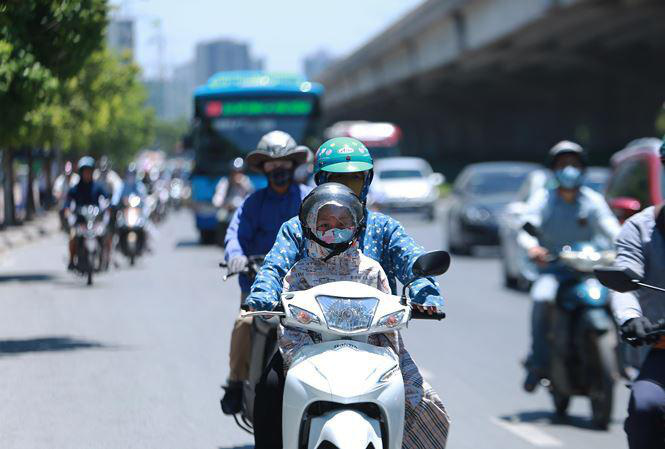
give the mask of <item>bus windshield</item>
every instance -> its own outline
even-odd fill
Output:
[[[312,133],[313,117],[317,111],[316,99],[311,96],[297,96],[288,98],[262,97],[240,98],[235,97],[227,98],[219,97],[200,99],[197,107],[198,115],[203,117],[200,121],[195,134],[196,142],[196,157],[195,172],[202,174],[220,174],[226,171],[226,162],[237,156],[243,156],[255,149],[258,142],[263,135],[274,130],[280,130],[289,134],[299,143],[304,142],[305,138]]]

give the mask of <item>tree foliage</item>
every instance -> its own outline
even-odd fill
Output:
[[[78,72],[91,52],[100,47],[107,20],[107,5],[105,0],[6,0],[0,3],[0,112],[0,146],[16,145],[21,131],[20,126],[28,113],[41,104],[46,103],[57,93],[59,82],[67,80]]]

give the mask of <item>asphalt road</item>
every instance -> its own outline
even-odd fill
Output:
[[[234,280],[223,284],[217,264],[222,254],[219,248],[198,246],[190,215],[183,211],[161,225],[153,253],[131,268],[121,259],[120,267],[98,277],[93,288],[86,287],[83,280],[65,271],[66,238],[60,234],[1,255],[0,269],[0,447],[16,449],[83,449],[100,448],[219,449],[251,447],[252,438],[236,427],[232,419],[222,415],[219,408],[220,386],[226,375],[229,333],[238,304],[239,290]],[[625,449],[622,426],[629,390],[617,384],[614,421],[609,432],[590,430],[588,401],[574,399],[569,421],[553,422],[551,400],[542,389],[531,396],[521,391],[523,372],[519,363],[527,348],[529,301],[525,295],[502,288],[498,259],[488,256],[454,258],[451,270],[440,279],[447,303],[448,318],[442,322],[413,322],[405,334],[407,347],[448,408],[453,420],[448,449],[522,449],[542,447]],[[399,217],[413,236],[430,250],[445,247],[442,223],[427,223],[418,217]]]

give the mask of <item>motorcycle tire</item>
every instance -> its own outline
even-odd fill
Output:
[[[130,266],[134,266],[135,264],[135,256],[136,258],[135,254],[132,254],[130,257]]]
[[[554,403],[556,415],[559,417],[563,417],[566,416],[570,401],[570,396],[562,393],[553,388],[551,392],[551,395]]]
[[[93,283],[93,271],[90,267],[87,272],[87,280],[86,284],[90,287]]]
[[[592,423],[594,427],[603,430],[607,429],[611,420],[614,394],[614,386],[615,382],[618,377],[618,363],[615,350],[617,342],[615,333],[612,330],[599,335],[594,339],[595,351],[597,359],[598,377],[598,384],[594,387],[590,393],[591,406],[592,412]]]

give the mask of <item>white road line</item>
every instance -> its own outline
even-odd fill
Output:
[[[507,430],[533,445],[540,447],[559,447],[564,446],[562,442],[554,437],[544,432],[534,425],[520,422],[513,422],[502,419],[491,417],[490,419],[494,424]]]

